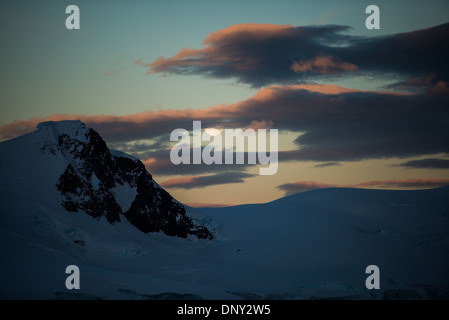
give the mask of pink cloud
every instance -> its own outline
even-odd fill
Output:
[[[444,81],[438,81],[434,86],[429,89],[429,93],[436,94],[445,94],[445,95],[449,94],[449,86],[448,82]]]
[[[203,41],[203,48],[199,49],[183,48],[176,54],[169,58],[159,57],[153,62],[149,63],[145,63],[139,58],[135,63],[149,68],[147,74],[170,72],[175,69],[180,73],[186,72],[192,68],[220,68],[225,67],[231,63],[232,69],[238,72],[244,72],[257,69],[261,63],[260,58],[256,55],[249,55],[246,48],[238,46],[247,42],[268,42],[284,36],[291,36],[291,34],[296,32],[296,27],[289,25],[261,24],[255,23],[245,23],[230,26],[222,30],[211,32]]]
[[[115,148],[130,149],[126,152],[133,154],[132,148],[126,148],[125,143],[130,145],[139,140],[156,140],[160,142],[151,149],[136,151],[135,155],[143,159],[156,158],[157,162],[147,166],[154,172],[170,174],[180,174],[180,166],[174,170],[168,163],[169,159],[167,150],[170,132],[177,128],[192,129],[192,120],[201,120],[203,128],[270,128],[298,132],[298,136],[294,141],[298,148],[289,152],[279,152],[280,161],[296,160],[328,162],[395,157],[406,157],[447,153],[447,142],[449,131],[447,131],[447,100],[444,96],[390,92],[364,91],[332,85],[302,84],[298,85],[274,85],[259,90],[253,97],[231,104],[223,104],[203,109],[169,110],[150,111],[120,116],[114,115],[58,115],[11,122],[0,126],[0,140],[9,139],[33,131],[40,121],[79,119],[100,133],[106,142]],[[188,170],[189,174],[211,173],[206,168],[198,167],[198,171]]]
[[[150,63],[137,62],[148,69],[148,73],[180,74],[185,75],[194,74],[221,79],[230,78],[257,88],[272,84],[285,84],[294,82],[311,82],[332,76],[337,77],[348,76],[358,70],[363,75],[375,75],[381,77],[394,75],[403,81],[410,77],[415,78],[427,74],[435,74],[432,86],[437,81],[448,81],[448,70],[444,67],[447,61],[446,54],[446,41],[449,30],[449,23],[425,29],[383,36],[361,37],[343,33],[349,31],[350,27],[339,25],[303,26],[247,23],[235,25],[210,33],[204,40],[200,49],[185,48],[169,58],[161,57]]]
[[[212,119],[220,119],[225,115],[233,113],[226,110],[226,106],[217,106],[199,110],[188,109],[184,110],[147,111],[139,113],[119,116],[113,115],[95,115],[57,114],[45,117],[37,117],[24,120],[17,120],[0,126],[0,140],[4,140],[13,138],[35,130],[38,123],[46,121],[79,120],[84,122],[88,125],[94,127],[103,125],[103,129],[101,133],[105,134],[127,132],[134,130],[138,130],[143,126],[145,127],[151,124],[161,124],[171,122],[176,122],[175,120]],[[128,126],[133,124],[134,128]]]
[[[35,130],[38,123],[46,121],[76,120],[80,120],[93,127],[100,125],[109,125],[103,129],[102,134],[117,133],[138,129],[142,126],[149,126],[153,124],[171,122],[177,122],[174,120],[209,120],[238,119],[241,115],[246,113],[254,103],[273,101],[286,93],[303,90],[325,94],[341,94],[353,92],[365,92],[354,89],[349,89],[333,85],[302,84],[300,85],[275,85],[264,88],[260,90],[252,97],[243,101],[228,105],[219,105],[199,110],[195,109],[172,110],[147,111],[139,113],[119,116],[115,115],[91,115],[69,114],[56,114],[45,117],[37,117],[24,120],[17,120],[0,126],[0,140],[4,140],[13,138]],[[253,120],[245,126],[257,128],[269,128],[274,124],[270,118],[263,120]],[[253,118],[256,119],[261,115],[257,112],[253,112]],[[132,129],[127,125],[133,125]],[[232,127],[232,123],[228,125]]]
[[[244,39],[259,40],[259,41],[278,36],[288,29],[294,28],[289,25],[259,24],[252,23],[234,25],[224,29],[210,33],[208,37],[203,42],[204,48],[200,49],[183,48],[176,54],[169,58],[158,57],[153,63],[144,64],[140,58],[135,63],[142,66],[150,67],[148,74],[154,73],[163,72],[171,67],[188,66],[220,66],[232,61],[236,64],[236,69],[245,70],[256,64],[256,59],[238,55],[234,55],[230,52],[224,52],[221,50],[226,43],[231,44],[236,41],[244,41]]]
[[[293,26],[289,25],[263,24],[255,23],[245,23],[233,25],[222,30],[217,31],[210,33],[203,43],[205,45],[215,44],[225,42],[231,42],[237,40],[241,40],[247,38],[259,40],[259,41],[267,38],[276,37],[283,34],[288,30],[294,28]]]
[[[356,71],[359,69],[356,65],[346,62],[342,61],[335,57],[328,55],[319,55],[309,60],[302,59],[293,63],[291,68],[294,72],[298,73],[310,71],[315,73],[324,74],[336,74],[346,72]]]
[[[192,176],[175,178],[169,179],[159,184],[164,188],[179,187],[177,188],[184,186],[182,185],[187,185],[192,183],[197,179],[200,177],[203,177],[200,175],[196,175],[198,176]]]
[[[253,120],[247,128],[250,128],[256,131],[259,129],[270,129],[272,126],[273,128],[273,121],[269,120],[269,121],[262,120],[262,121]]]

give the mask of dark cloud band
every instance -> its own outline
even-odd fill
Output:
[[[427,78],[432,74],[430,86],[443,82],[446,87],[449,79],[449,65],[446,58],[449,47],[449,23],[411,32],[390,35],[365,38],[344,34],[350,27],[337,25],[311,26],[272,25],[262,24],[246,24],[234,25],[225,29],[211,33],[203,42],[203,49],[183,49],[173,57],[167,58],[160,57],[156,61],[145,64],[140,59],[135,62],[148,68],[148,73],[180,74],[187,75],[198,74],[209,77],[220,78],[233,78],[240,82],[249,84],[255,87],[260,87],[272,84],[282,84],[306,82],[338,76],[355,74],[366,74],[379,76],[388,75],[402,78],[404,83],[410,78],[422,77]]]
[[[449,159],[428,158],[426,159],[416,160],[412,160],[404,162],[398,165],[399,166],[410,168],[423,169],[449,169]]]
[[[435,188],[449,185],[449,179],[406,179],[402,180],[385,180],[369,181],[356,184],[347,185],[333,184],[329,184],[312,181],[301,181],[292,183],[288,183],[277,186],[277,189],[284,191],[285,195],[289,195],[301,192],[324,188],[364,188],[368,187],[383,188],[410,188],[417,189]]]
[[[244,128],[253,123],[269,123],[274,129],[298,132],[297,149],[279,152],[279,161],[310,161],[329,162],[350,161],[398,157],[402,158],[438,154],[449,154],[449,108],[449,96],[442,94],[398,94],[390,92],[371,92],[347,89],[329,85],[286,85],[263,88],[253,97],[241,102],[198,110],[170,110],[123,116],[67,116],[61,115],[40,119],[33,119],[7,124],[0,127],[0,136],[6,137],[31,131],[39,121],[78,118],[98,131],[106,141],[116,148],[130,152],[145,160],[152,159],[147,166],[153,171],[162,174],[196,174],[239,170],[236,165],[206,166],[175,166],[170,163],[168,145],[170,131],[178,128],[191,129],[193,120],[202,120],[205,127]],[[133,143],[139,140],[153,140],[152,144]]]

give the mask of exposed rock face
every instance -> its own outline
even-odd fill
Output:
[[[103,140],[97,132],[88,128],[80,121],[67,122],[71,126],[71,130],[52,130],[57,142],[53,144],[47,144],[42,148],[42,152],[62,153],[68,163],[65,170],[55,185],[62,195],[62,205],[67,211],[74,212],[82,210],[91,216],[98,219],[104,216],[110,223],[118,223],[123,216],[138,229],[145,233],[161,231],[170,236],[186,237],[192,235],[200,239],[212,239],[212,234],[206,227],[197,225],[187,216],[185,207],[157,184],[141,162],[137,159],[124,153],[109,150]],[[46,122],[37,126],[60,126],[59,122]]]

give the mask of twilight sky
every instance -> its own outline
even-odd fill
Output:
[[[290,194],[322,187],[339,187],[413,189],[436,187],[449,184],[449,43],[449,2],[444,0],[412,1],[295,1],[291,0],[275,1],[72,1],[18,1],[0,1],[1,78],[0,115],[0,142],[33,131],[37,123],[46,120],[80,119],[100,133],[110,147],[138,156],[156,180],[180,201],[189,204],[235,204],[265,202]],[[279,170],[274,176],[258,176],[258,165],[172,165],[169,158],[170,132],[177,128],[192,129],[192,120],[202,120],[203,127],[232,128],[271,128],[279,130]],[[81,30],[67,30],[65,8],[71,4],[79,6],[81,14]],[[372,3],[380,7],[380,30],[367,30],[365,8]]]

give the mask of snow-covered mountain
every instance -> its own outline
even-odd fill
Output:
[[[36,132],[0,144],[0,298],[72,299],[301,299],[330,298],[353,299],[449,299],[449,188],[415,191],[362,190],[358,189],[320,189],[289,196],[270,203],[221,208],[189,208],[177,202],[161,189],[137,159],[119,152],[109,151],[99,135],[79,122],[42,123]],[[72,263],[80,268],[81,289],[67,290],[65,268]],[[380,270],[380,290],[365,288],[365,267],[376,264]]]
[[[203,226],[194,225],[192,221],[186,214],[185,207],[174,199],[154,181],[144,166],[138,159],[118,151],[110,151],[98,133],[92,129],[88,128],[80,121],[68,121],[39,123],[37,131],[30,134],[0,144],[2,184],[18,183],[25,188],[31,188],[60,203],[67,212],[77,212],[82,211],[97,219],[104,217],[111,223],[116,223],[125,218],[138,229],[144,232],[163,232],[168,235],[183,237],[193,235],[201,239],[212,238],[212,234]]]

